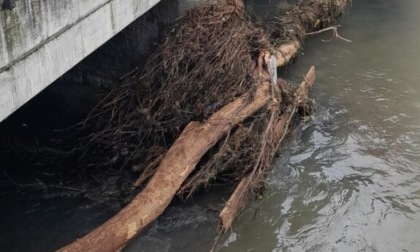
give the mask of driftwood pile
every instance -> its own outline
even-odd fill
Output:
[[[221,224],[224,230],[230,229],[234,218],[247,202],[263,191],[265,179],[281,142],[303,117],[314,111],[307,94],[315,79],[315,68],[311,68],[300,85],[294,87],[277,76],[277,67],[284,65],[297,53],[306,34],[329,26],[342,12],[350,0],[309,0],[274,10],[262,21],[247,14],[241,0],[225,0],[195,8],[179,19],[170,31],[156,53],[151,57],[143,71],[134,73],[125,79],[122,85],[107,96],[81,125],[91,133],[83,139],[82,144],[85,153],[80,158],[82,164],[85,157],[100,156],[90,167],[104,167],[109,166],[132,169],[141,172],[134,186],[141,189],[140,193],[115,216],[89,234],[62,248],[61,251],[117,251],[163,212],[175,195],[189,195],[197,189],[215,181],[230,181],[236,188],[220,214]]]

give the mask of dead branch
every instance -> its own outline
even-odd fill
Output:
[[[229,199],[225,205],[219,216],[223,230],[225,231],[229,230],[231,226],[234,219],[243,206],[250,188],[250,183],[255,180],[256,169],[254,169],[251,174],[242,179]],[[315,68],[311,67],[304,79],[304,80],[300,85],[296,92],[296,96],[297,98],[296,103],[291,106],[290,111],[294,111],[307,97],[308,91],[312,86],[315,80]],[[287,131],[292,117],[294,112],[287,113],[279,119],[274,128],[275,129],[274,134],[276,146],[278,146],[284,138],[285,134]],[[256,163],[258,163],[258,159]]]
[[[249,98],[250,94],[246,94],[221,109],[213,115],[204,123],[192,122],[187,126],[168,152],[160,164],[156,172],[147,185],[132,201],[115,216],[93,231],[84,237],[61,249],[58,251],[116,251],[122,248],[126,242],[132,238],[160,215],[171,201],[183,182],[195,167],[201,157],[225,135],[230,128],[235,126],[267,104],[270,96],[269,92],[270,82],[262,82],[249,103]]]
[[[353,41],[344,38],[338,34],[338,27],[341,27],[341,25],[337,25],[333,26],[319,30],[314,32],[306,33],[306,37],[307,36],[317,35],[327,31],[333,31],[333,34],[331,39],[327,40],[322,40],[323,42],[327,42],[331,41],[335,39],[340,39],[346,42],[352,43],[351,42]]]

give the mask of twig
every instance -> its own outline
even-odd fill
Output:
[[[333,26],[319,30],[314,32],[306,33],[306,36],[317,35],[322,33],[328,31],[332,30],[333,31],[333,35],[331,39],[327,40],[322,40],[323,42],[327,42],[331,41],[335,39],[340,39],[347,42],[351,43],[352,41],[348,39],[344,38],[338,34],[338,32],[337,28],[342,26],[340,25],[336,25],[334,26]]]
[[[282,142],[286,136],[288,132],[288,129],[296,111],[297,106],[295,105],[293,105],[292,112],[291,112],[285,127],[285,129],[280,139],[279,140],[276,145],[275,150],[278,150]]]
[[[135,67],[134,69],[123,75],[119,78],[121,80],[128,76],[129,75],[135,72],[139,69],[139,67]]]
[[[220,229],[218,232],[218,234],[216,238],[215,237],[214,242],[212,248],[211,247],[210,252],[214,252],[218,243],[219,240],[223,231],[223,229]]]
[[[14,185],[17,187],[25,188],[46,189],[50,188],[55,189],[61,189],[66,190],[79,192],[83,193],[86,191],[83,189],[62,185],[49,185],[44,183],[44,182],[39,179],[36,178],[34,179],[38,182],[36,183],[26,184],[22,184],[17,182],[9,176],[5,169],[2,169],[3,173],[8,180]]]

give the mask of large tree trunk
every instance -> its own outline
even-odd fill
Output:
[[[270,82],[266,81],[261,84],[254,95],[246,94],[227,105],[214,114],[204,123],[192,122],[185,128],[180,136],[169,150],[159,166],[156,172],[147,185],[134,199],[115,216],[93,231],[84,237],[59,250],[62,251],[115,251],[120,249],[132,238],[160,215],[168,205],[186,178],[194,169],[196,165],[203,155],[221,139],[229,130],[266,105],[270,98]]]

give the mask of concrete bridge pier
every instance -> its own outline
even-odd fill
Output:
[[[0,10],[0,122],[77,64],[126,27],[132,32],[137,29],[129,26],[153,7],[161,0],[65,0],[55,1],[33,0],[14,0],[15,7]],[[111,50],[106,53],[103,49],[101,54],[107,54],[107,57],[91,58],[78,69],[89,69],[91,74],[84,70],[84,82],[88,80],[92,81],[100,74],[105,76],[95,80],[103,80],[107,82],[105,77],[115,78],[115,75],[126,68],[118,66],[118,62],[125,60],[135,64],[137,60],[123,59],[117,55],[112,55],[115,51]],[[202,0],[181,0],[177,1],[162,1],[161,5],[155,13],[155,18],[160,13],[159,19],[166,19],[177,16],[192,4],[202,2]],[[145,45],[150,43],[150,36],[141,38],[135,43]],[[108,65],[109,73],[101,70],[102,65]],[[106,63],[98,62],[98,60],[106,61]],[[75,76],[76,71],[69,75]],[[108,49],[113,47],[107,44]],[[151,27],[143,27],[147,30]]]

